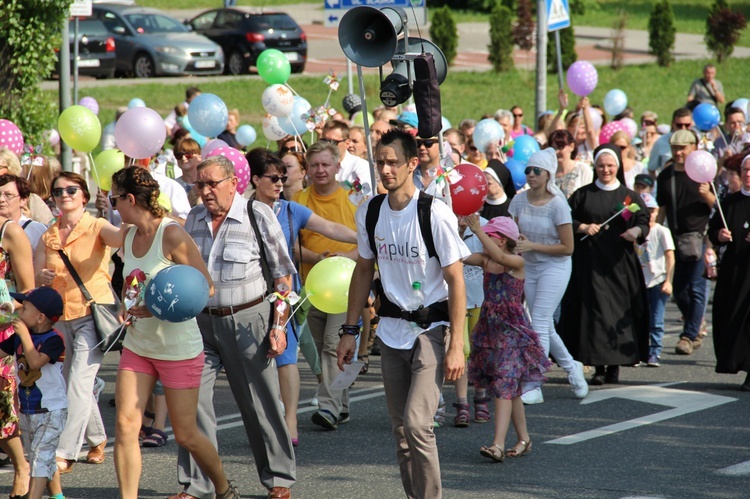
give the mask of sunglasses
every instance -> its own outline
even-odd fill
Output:
[[[478,150],[477,146],[471,145],[467,147],[469,148],[468,149],[473,152],[477,152]]]
[[[193,183],[194,187],[200,190],[207,186],[211,189],[215,189],[218,185],[227,180],[234,177],[228,176],[220,180],[202,181],[197,181]]]
[[[120,195],[109,195],[108,198],[111,206],[114,208],[116,207],[118,199],[126,198],[127,194],[122,194]]]
[[[320,142],[326,143],[334,145],[337,145],[345,141],[347,139],[343,139],[339,140],[327,138],[322,138],[324,139],[320,139]]]
[[[542,168],[538,167],[534,167],[528,166],[530,167],[526,167],[524,171],[527,176],[533,172],[535,176],[540,176],[543,170]]]
[[[280,156],[285,154],[289,152],[302,152],[296,147],[283,147],[279,150],[279,154]]]
[[[629,146],[627,145],[621,145],[617,146],[622,151],[623,151],[627,150]]]
[[[652,126],[656,125],[656,122],[652,120],[641,120],[642,126]]]
[[[180,160],[184,160],[182,159],[188,160],[192,159],[195,155],[191,153],[175,153],[174,155],[175,159]]]
[[[674,127],[678,129],[690,129],[691,125],[691,123],[674,123]]]
[[[517,118],[523,117],[524,115],[523,113],[519,114],[515,114],[514,112],[513,116]]]
[[[426,148],[430,148],[439,142],[435,139],[427,139],[425,140],[418,140],[417,143],[418,147],[422,146],[422,145],[426,147]]]
[[[53,188],[52,191],[53,196],[59,198],[63,196],[63,193],[67,193],[71,197],[75,195],[77,191],[81,190],[81,187],[77,186],[70,186],[63,188]]]
[[[263,175],[263,177],[267,178],[274,184],[279,182],[280,181],[285,184],[288,179],[288,176],[268,175]]]

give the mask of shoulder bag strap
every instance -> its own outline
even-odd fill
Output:
[[[672,228],[675,233],[677,233],[677,209],[676,186],[676,179],[675,181],[676,174],[676,170],[672,164],[673,171],[671,177],[671,195],[673,204],[672,206],[673,222],[673,226]]]
[[[259,248],[262,272],[267,285],[267,293],[272,293],[274,288],[273,281],[266,257],[265,246],[264,242],[261,236],[253,208],[253,199],[248,201],[247,209],[250,222],[256,237]]]
[[[92,303],[93,299],[84,285],[79,275],[73,266],[68,257],[61,248],[58,252],[65,265],[76,283],[80,289],[84,297],[88,303]]]

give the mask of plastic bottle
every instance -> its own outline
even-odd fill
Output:
[[[412,282],[412,291],[409,297],[408,301],[407,306],[410,311],[414,311],[424,306],[425,297],[424,293],[421,288],[421,282]],[[414,330],[421,332],[422,328],[418,325],[412,321],[411,325]]]
[[[708,266],[706,268],[706,277],[711,280],[715,280],[717,277],[717,261],[715,253],[711,252],[708,252],[707,255]]]

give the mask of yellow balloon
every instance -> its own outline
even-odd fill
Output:
[[[112,175],[123,168],[125,164],[125,157],[123,153],[116,149],[108,149],[98,154],[94,161],[92,174],[95,181],[101,190],[106,191],[111,190],[112,184]]]
[[[318,309],[329,314],[339,314],[347,311],[349,289],[355,265],[353,260],[343,257],[331,257],[318,262],[310,271],[305,282],[305,288],[309,296],[309,301]]]
[[[165,192],[160,192],[160,193],[157,200],[159,205],[170,213],[172,212],[172,204],[170,199],[166,194]]]
[[[101,136],[101,124],[97,116],[89,109],[84,106],[78,105],[73,105],[64,110],[59,117],[58,122],[58,128],[60,135],[65,142],[75,150],[88,153],[95,149],[99,143]]]

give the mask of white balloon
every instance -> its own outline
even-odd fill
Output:
[[[287,86],[279,84],[275,84],[268,87],[262,94],[262,104],[267,113],[276,117],[284,117],[289,115],[293,111],[294,95]]]
[[[288,135],[281,127],[278,122],[278,118],[269,114],[265,116],[263,120],[262,125],[263,132],[266,138],[273,141],[280,140]]]

